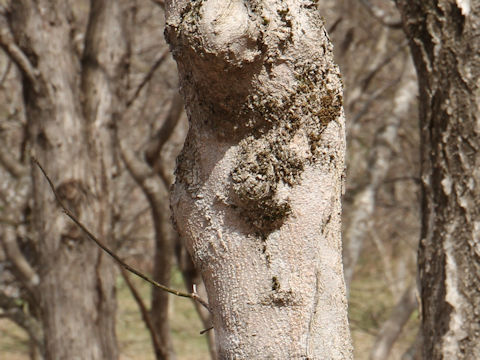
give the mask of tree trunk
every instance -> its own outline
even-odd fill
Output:
[[[33,76],[24,72],[24,96],[33,153],[44,166],[62,199],[90,230],[107,241],[110,237],[111,221],[109,190],[112,169],[110,128],[114,110],[118,108],[116,82],[121,72],[126,51],[123,38],[119,5],[115,0],[92,1],[89,21],[85,38],[83,57],[74,46],[74,19],[68,2],[20,0],[12,3],[9,20],[16,42],[34,68]],[[39,295],[46,340],[46,359],[116,359],[118,355],[115,333],[115,273],[112,262],[61,212],[46,181],[37,169],[33,169],[34,229],[38,238],[40,279]]]
[[[166,286],[170,285],[174,243],[177,235],[172,226],[168,199],[169,195],[168,189],[173,179],[167,178],[164,174],[160,153],[177,124],[183,109],[183,102],[179,94],[175,94],[167,117],[158,132],[150,138],[147,148],[142,157],[137,157],[132,149],[121,141],[119,136],[117,142],[123,160],[129,172],[142,190],[149,204],[154,230],[155,248],[153,272],[153,279],[159,283]],[[171,338],[171,333],[169,321],[169,293],[154,286],[152,290],[150,315],[153,331],[151,335],[154,345],[156,359],[176,359]]]
[[[387,360],[392,348],[412,314],[417,307],[416,285],[412,284],[406,289],[401,298],[392,311],[392,313],[386,321],[382,325],[379,330],[379,334],[377,337],[370,353],[370,360]]]
[[[344,169],[345,141],[341,78],[337,66],[333,63],[331,46],[315,1],[231,1],[209,0],[193,1],[167,1],[166,36],[178,65],[190,126],[185,146],[178,161],[172,206],[177,227],[204,279],[212,312],[219,357],[223,359],[352,359],[341,256],[340,201]]]
[[[359,259],[363,245],[364,239],[370,227],[376,204],[376,192],[384,180],[389,170],[392,157],[398,142],[398,129],[402,120],[409,109],[412,102],[416,95],[416,84],[414,73],[413,65],[409,62],[406,73],[399,85],[394,97],[392,114],[385,120],[381,129],[377,134],[369,152],[368,167],[365,176],[368,179],[365,186],[354,195],[351,219],[345,231],[344,248],[343,258],[346,287],[349,295],[351,282],[354,276],[355,267]]]
[[[422,207],[422,231],[419,252],[419,273],[421,282],[423,345],[424,359],[480,359],[480,298],[479,294],[480,284],[480,246],[480,188],[478,184],[480,177],[480,100],[478,82],[480,75],[480,44],[478,40],[480,25],[480,1],[448,1],[444,0],[414,1],[397,1],[403,17],[404,28],[408,36],[419,78],[423,196]]]

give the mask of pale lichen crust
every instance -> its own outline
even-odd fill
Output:
[[[175,45],[173,54],[177,61],[181,75],[182,92],[187,101],[187,111],[196,131],[212,133],[219,139],[236,145],[237,153],[233,168],[230,172],[232,183],[226,203],[237,209],[248,223],[264,236],[279,228],[291,213],[287,190],[300,182],[303,171],[309,165],[335,163],[322,140],[323,129],[342,115],[342,97],[339,72],[332,60],[332,49],[324,30],[324,23],[316,7],[317,1],[300,0],[301,17],[285,3],[253,1],[234,1],[226,5],[218,0],[196,0],[187,3],[180,16],[175,21],[167,22],[166,39]],[[181,161],[187,164],[177,170],[177,180],[185,184],[191,194],[200,184],[195,154],[191,153]],[[230,17],[236,18],[236,26],[228,26]],[[193,148],[195,144],[186,145]]]
[[[233,201],[241,210],[248,222],[263,233],[268,233],[280,227],[292,210],[287,199],[279,199],[278,194],[279,187],[291,187],[297,184],[306,165],[312,165],[319,161],[323,163],[334,160],[326,156],[327,150],[322,146],[321,135],[329,123],[338,119],[342,111],[342,94],[338,91],[330,90],[327,83],[330,75],[311,62],[295,67],[296,90],[281,98],[259,91],[249,97],[243,113],[250,115],[253,133],[240,141],[236,164],[231,172]],[[305,139],[306,147],[300,149],[294,145],[297,136]]]

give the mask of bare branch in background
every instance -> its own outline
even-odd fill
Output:
[[[344,20],[342,16],[339,16],[331,26],[329,27],[328,32],[331,35],[336,29],[340,23]]]
[[[392,18],[392,17],[385,13],[385,11],[371,3],[370,0],[360,0],[360,2],[368,11],[371,15],[383,25],[391,28],[400,29],[402,25],[401,19]]]
[[[3,86],[3,84],[11,68],[11,61],[9,57],[7,57],[5,67],[2,72],[0,76],[0,86]]]
[[[141,296],[133,284],[130,279],[127,271],[122,267],[120,267],[121,273],[124,280],[139,308],[142,315],[142,318],[149,331],[151,338],[155,354],[156,354],[157,358],[166,358],[167,354],[163,351],[160,340],[156,332],[151,319],[150,314]]]
[[[160,164],[159,156],[162,149],[172,134],[179,120],[184,107],[183,106],[183,100],[181,96],[178,92],[175,92],[169,108],[168,114],[161,127],[150,141],[145,152],[145,158],[149,165],[154,168],[154,172],[158,172]]]
[[[120,265],[128,271],[134,274],[158,288],[180,297],[190,298],[198,302],[207,309],[209,309],[208,304],[195,293],[187,293],[169,288],[159,283],[127,264],[117,255],[105,245],[86,228],[69,210],[63,203],[52,182],[41,165],[36,158],[32,157],[32,161],[37,165],[46,179],[54,195],[57,202],[65,213],[87,236],[90,239],[115,260]]]
[[[29,175],[25,167],[3,148],[0,148],[0,166],[3,166],[16,180],[14,192],[14,196],[10,197],[6,195],[4,208],[2,210],[2,217],[0,220],[3,224],[0,228],[0,242],[2,245],[6,256],[20,275],[22,283],[30,290],[34,287],[39,284],[40,280],[38,275],[24,255],[19,247],[17,237],[17,227],[22,221],[22,215],[26,207],[31,194],[31,183]]]
[[[5,226],[3,230],[3,234],[0,230],[0,241],[2,242],[5,253],[8,259],[11,261],[15,268],[21,275],[27,287],[30,288],[39,284],[40,280],[38,275],[27,260],[21,251],[19,247],[17,242],[15,229],[11,226]]]
[[[34,86],[38,85],[38,81],[39,71],[31,63],[28,58],[25,54],[15,42],[13,36],[10,31],[9,27],[6,20],[3,16],[0,16],[0,45],[12,60],[26,76],[27,76]]]
[[[365,90],[369,87],[368,86],[377,73],[387,65],[400,53],[406,48],[408,44],[408,40],[404,40],[394,51],[389,52],[387,56],[374,68],[370,70],[362,80],[361,83],[362,89]]]
[[[384,181],[390,166],[390,161],[395,147],[398,140],[397,134],[401,121],[410,107],[416,95],[416,82],[413,76],[410,76],[414,73],[413,66],[409,61],[407,71],[403,76],[403,80],[395,95],[394,106],[393,112],[389,118],[385,119],[385,124],[377,135],[369,155],[370,158],[366,176],[368,178],[367,185],[355,195],[351,218],[350,222],[345,231],[344,262],[345,279],[348,293],[353,276],[355,267],[361,252],[363,245],[364,238],[370,226],[370,220],[374,211],[376,202],[375,197],[378,186]],[[375,94],[380,95],[379,90]]]
[[[390,316],[381,327],[379,331],[379,335],[377,338],[370,354],[370,360],[386,360],[395,342],[401,333],[402,330],[413,312],[418,307],[416,294],[417,292],[415,284],[411,284],[405,291],[402,297],[393,310]]]
[[[133,103],[138,97],[141,91],[144,87],[151,79],[153,76],[155,72],[166,59],[168,54],[169,54],[169,50],[167,49],[163,51],[163,52],[155,62],[151,68],[145,76],[135,91],[131,98],[127,101],[126,106],[127,108],[131,106]]]
[[[356,112],[355,116],[351,120],[351,124],[356,124],[363,116],[367,114],[370,109],[370,106],[388,90],[397,85],[402,79],[402,74],[393,80],[389,82],[383,86],[379,88],[372,93],[368,94],[368,98],[364,100],[362,106],[360,110]]]
[[[0,308],[3,309],[3,315],[15,323],[26,331],[39,349],[43,354],[44,350],[43,335],[43,331],[41,326],[35,319],[24,312],[21,307],[17,302],[16,299],[11,297],[0,291]]]
[[[0,166],[2,166],[9,172],[11,176],[17,179],[21,178],[22,176],[27,174],[27,169],[23,166],[19,160],[15,159],[15,157],[11,154],[8,151],[5,147],[0,147]]]
[[[384,57],[388,57],[388,48],[387,48],[390,32],[389,28],[382,28],[380,34],[376,40],[374,49],[363,59],[364,66],[361,67],[362,71],[356,76],[356,80],[353,86],[349,89],[348,94],[347,106],[352,112],[357,102],[362,98],[364,91],[363,81],[364,77],[362,74],[367,74],[372,73],[376,74],[379,72],[375,71],[383,61]],[[372,76],[372,78],[376,76]]]

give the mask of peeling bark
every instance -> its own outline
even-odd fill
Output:
[[[345,141],[341,78],[332,56],[332,48],[315,1],[232,1],[166,1],[167,17],[166,36],[178,65],[190,126],[185,146],[178,160],[172,206],[177,227],[204,279],[212,312],[219,359],[289,358],[294,359],[352,359],[341,257],[340,223],[342,180],[344,169]]]
[[[425,359],[480,359],[480,295],[480,260],[480,188],[478,182],[480,178],[480,94],[479,90],[480,66],[480,3],[476,1],[448,1],[444,0],[406,1],[397,1],[403,17],[404,29],[408,36],[419,78],[423,199],[422,204],[422,231],[419,252],[419,269],[422,304],[423,353]]]

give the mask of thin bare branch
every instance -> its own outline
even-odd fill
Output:
[[[36,158],[32,157],[32,161],[37,165],[46,179],[54,195],[57,202],[68,217],[95,243],[110,256],[120,265],[128,271],[134,274],[158,288],[180,297],[190,298],[198,302],[210,311],[208,304],[195,293],[188,293],[169,288],[159,283],[127,264],[116,254],[105,245],[84,226],[70,211],[63,203],[52,182],[41,165]]]
[[[128,273],[123,267],[120,267],[121,273],[124,280],[139,308],[142,315],[142,318],[149,331],[152,341],[155,353],[163,356],[157,358],[166,358],[165,350],[162,348],[160,340],[156,332],[151,319],[150,314],[141,297],[139,293],[133,284],[130,280]]]
[[[390,82],[386,84],[369,95],[368,99],[366,99],[362,105],[362,108],[357,112],[356,113],[352,120],[351,119],[352,124],[356,124],[368,111],[372,103],[380,97],[386,93],[386,91],[395,86],[401,81],[401,76],[399,76],[399,77]]]
[[[368,11],[371,15],[383,25],[392,28],[399,29],[403,26],[402,25],[401,19],[397,19],[393,18],[385,13],[385,11],[371,3],[370,0],[360,0],[360,2]]]
[[[168,184],[165,178],[161,176],[157,176],[153,169],[144,161],[138,158],[130,148],[124,146],[118,136],[118,131],[116,134],[116,139],[121,157],[127,168],[127,169],[135,181],[141,188],[149,200],[154,204],[161,204],[168,195]]]
[[[0,45],[11,59],[19,68],[29,79],[34,85],[38,85],[38,76],[40,75],[39,70],[34,67],[31,63],[28,58],[16,43],[11,33],[8,25],[6,19],[2,16],[0,16]]]
[[[0,147],[0,165],[4,167],[13,177],[17,179],[21,177],[27,173],[27,169],[23,166],[19,160],[15,159],[15,157],[11,154],[8,151],[5,147]]]
[[[215,327],[211,326],[201,331],[200,332],[201,336],[202,335],[205,333],[206,333],[214,328]]]
[[[159,161],[157,161],[161,150],[172,134],[181,116],[183,109],[183,100],[180,94],[177,91],[174,95],[169,108],[168,114],[162,125],[150,142],[145,152],[145,158],[149,165],[154,168],[154,172],[158,172]]]
[[[148,184],[147,179],[154,177],[153,171],[147,164],[142,161],[136,156],[132,150],[127,147],[123,146],[123,145],[117,134],[117,141],[120,154],[121,157],[127,167],[127,169],[130,173],[134,179],[142,188],[145,192],[149,193],[155,190],[149,190],[148,185],[155,185],[153,184]]]
[[[331,35],[336,29],[340,23],[344,20],[342,16],[339,16],[335,21],[329,28],[327,33]]]
[[[3,86],[3,84],[11,68],[11,61],[9,57],[7,57],[5,66],[0,76],[0,86]]]
[[[127,101],[126,106],[128,109],[138,97],[141,91],[144,87],[151,79],[153,76],[155,72],[164,61],[169,53],[169,49],[165,49],[163,52],[155,62],[143,79],[142,81],[137,88],[131,98]]]
[[[2,232],[4,233],[0,232],[0,239],[3,245],[4,250],[8,258],[14,266],[16,270],[20,273],[24,280],[25,285],[29,288],[38,285],[40,281],[39,277],[35,270],[34,270],[21,251],[18,245],[16,237],[16,233],[14,228],[10,226],[5,226]]]
[[[394,82],[379,89],[365,102],[362,110],[357,114],[354,121],[358,121],[362,115],[366,113],[371,102],[378,97],[397,82],[402,82],[396,92],[392,114],[385,119],[385,124],[377,134],[369,155],[368,166],[365,176],[368,180],[367,185],[355,194],[350,220],[345,232],[344,261],[344,271],[346,284],[348,293],[354,273],[354,270],[362,249],[365,236],[371,225],[371,215],[378,204],[375,194],[387,175],[396,144],[399,140],[397,134],[402,120],[406,115],[415,96],[416,82],[411,76],[414,72],[413,65],[409,62],[405,70],[406,74],[402,74]]]
[[[391,62],[394,58],[406,48],[408,44],[408,40],[404,40],[394,51],[388,53],[388,55],[373,69],[367,73],[364,77],[361,82],[362,89],[365,90],[369,87],[368,86],[378,72]]]

